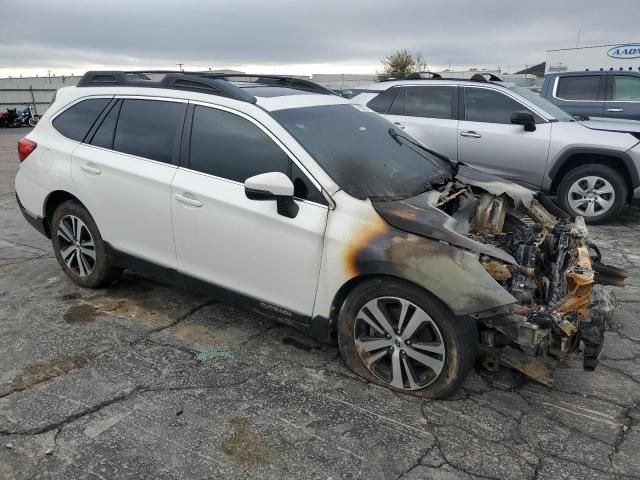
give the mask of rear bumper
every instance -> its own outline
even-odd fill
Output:
[[[28,223],[41,233],[43,235],[48,238],[50,237],[44,218],[33,214],[30,212],[23,206],[17,193],[16,194],[16,200],[22,214]]]

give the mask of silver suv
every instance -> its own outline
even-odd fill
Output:
[[[526,88],[503,82],[493,75],[488,79],[478,74],[472,80],[444,79],[436,75],[428,80],[416,74],[414,78],[374,83],[366,89],[354,92],[352,102],[362,104],[383,115],[434,151],[484,171],[504,177],[527,187],[557,196],[557,203],[566,211],[574,216],[582,215],[588,223],[601,223],[616,215],[626,203],[640,196],[640,122],[603,119],[580,121]]]

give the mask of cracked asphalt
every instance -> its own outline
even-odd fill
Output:
[[[553,389],[536,384],[507,369],[491,374],[478,367],[455,396],[445,401],[427,401],[394,393],[357,378],[344,367],[336,347],[323,345],[256,313],[235,308],[128,273],[108,290],[83,290],[66,278],[56,263],[49,243],[24,221],[15,203],[13,179],[18,167],[16,140],[27,131],[0,130],[0,479],[182,479],[193,478],[428,479],[607,479],[640,478],[640,238],[637,233],[640,211],[631,207],[615,224],[590,228],[608,262],[629,268],[628,288],[616,290],[619,302],[598,369],[594,373],[583,372],[580,362],[564,364],[556,370]]]

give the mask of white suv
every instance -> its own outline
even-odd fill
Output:
[[[64,87],[34,130],[18,144],[21,166],[15,181],[18,202],[27,220],[51,239],[56,258],[68,276],[80,286],[95,288],[112,282],[123,268],[131,268],[190,289],[198,289],[223,300],[254,306],[328,342],[336,333],[344,360],[355,372],[376,383],[423,396],[445,396],[454,391],[471,368],[480,347],[487,367],[524,364],[513,359],[519,355],[564,357],[576,353],[582,344],[585,368],[595,367],[603,338],[606,306],[598,300],[603,288],[594,283],[620,283],[624,272],[601,265],[595,249],[589,255],[584,225],[571,223],[543,196],[435,155],[366,107],[354,105],[311,82],[275,76],[235,77],[202,74],[168,73],[156,81],[139,72],[88,72],[76,87]],[[526,224],[512,213],[517,206],[534,220]]]

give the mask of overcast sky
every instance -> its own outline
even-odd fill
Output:
[[[231,1],[213,0],[0,0],[0,9],[3,27],[0,43],[0,76],[46,75],[48,69],[57,74],[78,74],[95,67],[175,68],[176,63],[184,63],[186,68],[237,68],[253,72],[261,70],[267,73],[373,73],[380,68],[380,58],[402,48],[422,52],[429,65],[435,70],[448,67],[500,67],[512,70],[543,61],[547,49],[575,47],[580,27],[580,45],[639,42],[640,0],[465,0],[235,0]]]

